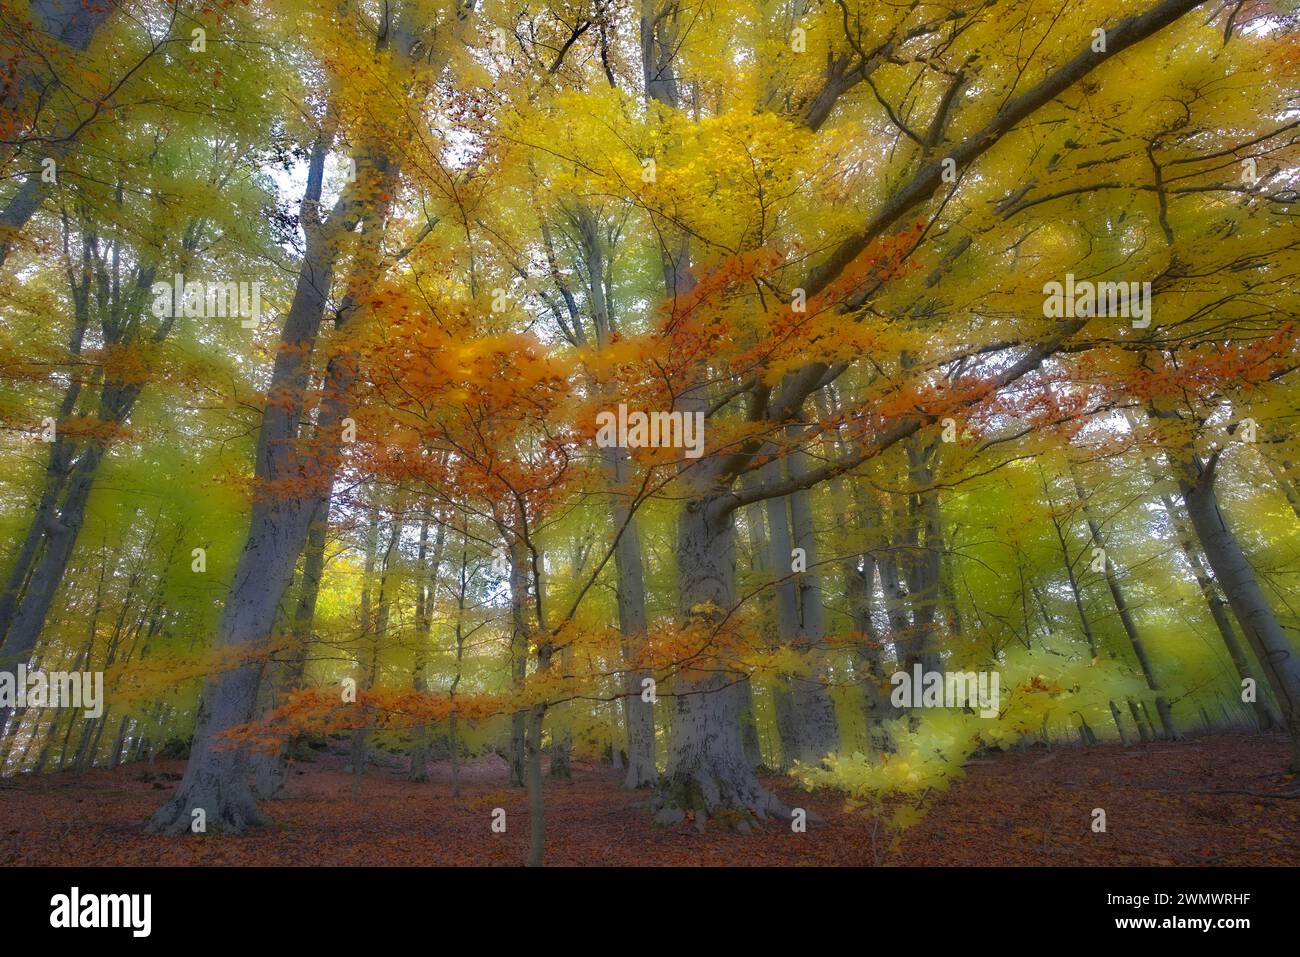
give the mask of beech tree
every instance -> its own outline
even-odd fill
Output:
[[[349,800],[361,807],[381,767],[428,794],[447,771],[454,799],[479,784],[464,762],[495,760],[503,793],[528,794],[528,864],[546,861],[548,797],[594,768],[647,797],[646,826],[789,827],[816,817],[782,799],[774,774],[850,796],[895,831],[913,824],[974,753],[1041,742],[1126,745],[1223,729],[1285,735],[1300,766],[1294,547],[1300,500],[1294,420],[1297,322],[1295,14],[1278,4],[1127,0],[1047,7],[1022,0],[947,0],[888,7],[855,0],[666,0],[480,4],[474,0],[201,5],[125,0],[72,10],[35,1],[0,17],[0,135],[9,185],[0,188],[0,454],[5,462],[0,605],[0,773],[109,765],[161,755],[186,760],[180,784],[145,826],[155,834],[242,832],[297,797],[290,770],[318,751],[347,764]],[[106,710],[90,722],[17,695],[20,671],[102,674]]]

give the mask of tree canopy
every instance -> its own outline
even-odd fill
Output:
[[[241,831],[268,821],[289,769],[315,744],[344,741],[355,783],[389,755],[421,782],[432,765],[498,753],[529,800],[530,864],[544,861],[545,773],[563,778],[574,760],[615,763],[627,788],[649,791],[645,825],[754,828],[801,813],[764,782],[773,771],[846,797],[902,834],[977,754],[1043,741],[1139,742],[1232,727],[1284,734],[1300,771],[1300,440],[1297,435],[1300,113],[1295,8],[1286,2],[947,0],[886,4],[857,0],[559,0],[541,5],[502,0],[11,1],[0,8],[0,575],[0,773],[116,765],[162,753],[185,758],[185,776],[147,825],[160,834]],[[100,673],[105,691],[98,715],[24,697],[34,672]]]

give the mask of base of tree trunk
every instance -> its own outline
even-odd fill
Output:
[[[642,762],[629,760],[623,783],[623,787],[628,790],[637,790],[655,787],[658,782],[657,770],[652,765],[647,768]]]
[[[420,746],[411,752],[407,780],[411,783],[426,783],[430,780],[427,768],[427,748]]]
[[[232,787],[224,786],[215,777],[203,776],[187,786],[184,782],[178,793],[153,816],[146,826],[146,832],[170,835],[193,834],[195,821],[194,810],[201,809],[204,813],[204,833],[237,834],[250,827],[264,826],[268,821],[246,785]]]
[[[709,822],[743,833],[751,833],[755,822],[774,818],[790,821],[793,810],[761,785],[748,768],[737,766],[724,771],[717,769],[679,769],[661,784],[650,804],[655,825],[670,826],[685,820],[689,811],[693,816],[697,829],[703,831]]]

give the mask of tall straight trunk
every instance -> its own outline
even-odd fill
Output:
[[[746,674],[736,682],[737,713],[743,749],[747,761],[752,768],[762,768],[764,762],[757,724],[752,681]]]
[[[366,520],[364,544],[364,560],[360,598],[360,644],[355,655],[356,682],[358,690],[368,690],[373,684],[377,667],[378,641],[374,623],[372,592],[375,569],[378,557],[380,515],[372,486]],[[367,729],[361,725],[353,729],[350,737],[349,766],[353,779],[353,798],[359,798],[360,780],[364,774],[367,761]]]
[[[795,762],[817,765],[839,746],[834,707],[828,691],[829,669],[825,651],[825,629],[820,580],[819,551],[813,520],[810,494],[803,489],[790,496],[767,499],[766,511],[770,540],[769,564],[775,579],[778,642],[801,653],[807,673],[791,673],[780,676],[773,690],[778,730],[782,744],[782,768],[788,768]],[[773,457],[759,469],[762,484],[775,484],[785,478],[799,478],[807,471],[806,454],[797,448],[786,457],[777,456],[773,445]],[[792,425],[786,431],[791,444],[797,445],[804,435],[802,426]],[[786,464],[789,474],[783,474],[782,464]],[[796,555],[801,570],[795,571]]]
[[[511,650],[511,674],[513,688],[521,689],[526,679],[528,650],[528,626],[526,618],[527,588],[527,577],[519,544],[513,540],[509,545],[510,565],[509,578],[512,621]],[[510,762],[510,784],[517,787],[529,787],[526,773],[527,755],[528,709],[518,709],[511,715]]]
[[[55,440],[50,445],[42,493],[22,543],[16,553],[0,596],[0,647],[4,643],[19,599],[27,581],[56,509],[59,496],[65,485],[73,464],[75,445],[56,430]],[[69,344],[70,357],[81,355],[89,319],[88,280],[74,289],[75,314],[74,327]],[[63,421],[74,413],[81,393],[80,376],[72,376],[60,405],[56,421]]]
[[[792,546],[788,500],[785,496],[765,501],[770,552],[767,559],[774,581],[777,643],[791,647],[797,643],[799,630],[798,587],[791,569]],[[794,676],[784,672],[776,676],[772,690],[777,730],[781,745],[780,770],[787,770],[798,760],[806,760],[807,756],[800,737],[801,725],[797,698],[793,690]],[[774,457],[759,470],[762,484],[774,484],[784,478],[781,459]]]
[[[903,664],[905,671],[920,663],[925,672],[942,673],[943,667],[937,624],[937,615],[940,599],[940,580],[944,547],[938,491],[933,487],[939,436],[928,441],[919,433],[905,444],[910,486],[908,543],[912,548],[907,570],[908,599],[911,606],[913,624],[908,652]]]
[[[76,669],[80,670],[88,667],[97,632],[99,619],[103,605],[103,597],[105,581],[108,573],[107,562],[102,563],[91,615],[89,620],[86,643],[83,645]],[[67,754],[73,728],[77,721],[69,720],[62,742],[58,762],[58,769],[62,770],[66,765]],[[1,770],[4,762],[0,762]]]
[[[1045,475],[1040,467],[1043,491],[1049,506],[1049,514],[1062,556],[1062,565],[1066,572],[1072,598],[1092,659],[1097,659],[1100,655],[1097,639],[1084,603],[1082,590],[1075,568],[1076,559],[1071,556],[1062,522],[1057,517]],[[1127,746],[1129,742],[1117,704],[1113,700],[1108,703],[1111,714],[1122,744]],[[1145,728],[1134,711],[1134,716],[1141,740],[1145,742],[1149,738]],[[1043,617],[1050,633],[1052,624],[1041,596],[1038,596]]]
[[[764,767],[763,749],[759,735],[755,708],[753,680],[748,673],[738,679],[738,715],[744,752],[752,768]],[[744,513],[748,547],[751,558],[751,571],[760,584],[764,585],[772,576],[772,566],[765,523],[763,503],[746,506]],[[764,642],[768,647],[775,647],[778,641],[775,629],[775,599],[772,588],[762,587],[758,602],[758,615]],[[757,483],[757,474],[750,472],[741,477],[742,487],[751,487]]]
[[[0,662],[7,671],[26,662],[34,649],[71,557],[78,536],[85,519],[86,507],[105,448],[96,442],[82,454],[72,472],[58,517],[49,517],[43,550],[31,571],[26,587],[19,600],[7,635],[0,651]]]
[[[303,560],[303,571],[291,627],[291,639],[286,661],[277,669],[273,669],[272,679],[276,684],[272,700],[273,706],[282,702],[301,685],[305,673],[323,570],[328,526],[328,497],[325,497],[310,524]],[[282,743],[274,754],[259,754],[254,759],[254,791],[259,798],[274,799],[282,795],[294,746],[293,740]]]
[[[814,523],[811,491],[802,489],[789,496],[793,548],[800,548],[807,568],[795,577],[798,620],[796,646],[807,659],[808,674],[795,676],[791,684],[799,720],[799,738],[798,759],[805,764],[818,764],[840,747],[835,708],[829,690],[831,676],[825,643],[825,618],[819,544]],[[802,478],[808,472],[808,455],[799,447],[789,455],[789,472],[792,479]],[[792,426],[788,431],[795,442],[802,438],[802,427]]]
[[[624,785],[628,790],[654,786],[657,779],[654,704],[643,697],[646,680],[654,680],[649,670],[637,664],[645,647],[647,618],[642,544],[628,484],[631,474],[626,450],[612,446],[601,449],[600,456],[609,503],[611,523],[616,535],[614,557],[617,586],[616,593],[623,662],[622,677],[623,688],[622,703],[627,740],[627,763]],[[589,208],[581,207],[576,218],[595,342],[598,349],[607,350],[614,327],[607,291],[607,270],[604,240],[600,234],[596,216]],[[582,345],[588,340],[573,296],[556,270],[556,281],[570,310],[574,333]],[[597,383],[595,387],[608,397],[609,389]],[[548,255],[551,248],[547,232]]]
[[[862,704],[866,727],[866,743],[869,750],[875,752],[892,750],[893,745],[881,724],[891,717],[883,655],[883,639],[874,619],[874,596],[877,565],[874,537],[879,534],[881,524],[878,506],[868,501],[857,501],[855,508],[855,532],[873,538],[859,555],[850,556],[842,564],[845,583],[845,595],[851,622],[859,643],[855,648],[854,669],[862,688]]]
[[[1236,617],[1248,639],[1254,647],[1273,688],[1292,742],[1292,769],[1300,772],[1300,660],[1258,583],[1255,572],[1220,509],[1214,488],[1218,459],[1204,466],[1187,445],[1167,450],[1177,478],[1188,514],[1215,577],[1223,587]]]
[[[1154,693],[1157,711],[1166,738],[1177,741],[1181,736],[1173,720],[1171,708],[1167,697],[1163,694],[1144,644],[1131,614],[1101,532],[1100,525],[1093,512],[1086,492],[1077,474],[1072,474],[1075,491],[1083,510],[1093,543],[1105,553],[1104,574],[1113,601],[1149,689]]]
[[[454,635],[455,639],[456,661],[455,669],[449,692],[450,705],[449,710],[449,749],[452,777],[452,797],[460,797],[460,780],[459,747],[457,737],[457,724],[458,718],[455,705],[455,698],[462,675],[464,645],[466,638],[464,630],[464,620],[469,579],[468,574],[468,536],[462,529],[461,536],[462,545],[458,579],[457,606]]]
[[[557,730],[553,728],[552,733],[551,763],[549,773],[552,778],[572,780],[572,768],[571,764],[573,740],[571,729],[566,726]],[[566,643],[561,652],[561,667],[564,675],[572,675],[572,660],[573,652],[571,644]]]
[[[317,426],[318,446],[309,472],[292,449],[310,375],[309,360],[316,342],[339,251],[336,237],[325,237],[317,228],[309,227],[307,248],[274,363],[269,394],[258,439],[255,476],[264,489],[254,501],[249,528],[218,625],[215,646],[220,652],[254,648],[268,640],[279,607],[323,494],[330,487],[353,370],[352,362],[340,357],[330,362]],[[208,832],[239,830],[265,821],[250,792],[247,749],[221,747],[220,734],[250,720],[254,712],[261,667],[255,659],[209,678],[203,688],[187,769],[173,797],[150,819],[149,830],[180,835],[190,830],[193,810],[204,810]],[[319,199],[327,141],[322,134],[314,147],[303,211],[314,217]],[[293,479],[305,470],[318,487],[288,496],[275,486]]]
[[[622,448],[603,449],[611,493],[610,510],[614,528],[621,531],[614,553],[619,624],[624,662],[622,707],[627,738],[627,764],[623,787],[630,789],[653,787],[657,780],[654,704],[643,697],[646,679],[653,680],[651,673],[643,666],[635,665],[643,650],[647,639],[647,621],[642,544],[635,516],[629,509],[622,487],[628,472]]]
[[[428,547],[428,528],[431,517],[427,501],[421,513],[417,547],[416,566],[415,646],[412,674],[412,686],[415,691],[422,694],[428,692],[427,667],[428,640],[431,629],[431,596],[429,592]],[[414,783],[422,783],[428,780],[427,758],[428,746],[428,727],[417,727],[413,733],[413,739],[409,754],[408,780]],[[436,582],[436,566],[433,574]]]
[[[415,638],[416,644],[413,674],[413,688],[418,692],[427,693],[429,689],[427,661],[432,630],[432,618],[437,592],[437,584],[446,538],[446,522],[439,520],[431,558],[428,554],[428,525],[432,515],[426,503],[421,521],[417,560],[418,575]],[[415,729],[415,740],[411,750],[408,780],[415,782],[428,781],[427,760],[431,730],[425,726]]]
[[[365,173],[341,196],[327,222],[321,223],[320,206],[325,159],[333,137],[323,131],[312,147],[302,210],[306,247],[275,358],[257,446],[255,476],[261,487],[214,642],[218,651],[253,649],[267,640],[320,500],[328,495],[339,457],[343,420],[347,416],[358,357],[351,351],[341,351],[329,359],[317,417],[316,441],[310,450],[296,448],[316,343],[344,241],[360,221],[362,229],[353,266],[353,280],[370,284],[380,269],[381,233],[396,188],[400,166],[382,149],[363,150],[357,166]],[[247,782],[247,750],[220,747],[219,736],[252,718],[261,667],[254,660],[207,680],[196,720],[194,739],[185,775],[171,800],[151,818],[149,830],[178,834],[189,831],[193,809],[205,808],[208,831],[235,831],[264,821]],[[424,45],[427,28],[414,22],[415,5],[404,5],[386,33],[377,40],[376,54],[410,65],[422,49],[426,60],[433,52]],[[343,331],[365,311],[350,290],[335,318],[336,331]],[[452,43],[462,42],[475,0],[462,0],[453,12]],[[307,477],[309,488],[288,496],[284,486],[299,484]]]
[[[894,647],[896,667],[901,671],[910,671],[909,654],[913,645],[911,620],[909,616],[907,596],[903,586],[904,573],[909,558],[906,499],[897,493],[891,493],[891,527],[889,531],[889,547],[882,550],[877,559],[877,565],[891,641]],[[887,697],[889,715],[893,718],[900,718],[908,710],[893,705],[892,697]]]
[[[402,516],[403,503],[399,500],[392,514],[390,534],[382,556],[377,556],[369,550],[367,554],[367,582],[373,570],[376,557],[379,562],[378,599],[372,616],[368,604],[369,594],[368,587],[362,590],[363,603],[367,605],[363,612],[363,634],[369,638],[368,661],[363,678],[365,690],[371,690],[378,684],[381,655],[386,644],[392,604],[391,574],[394,567],[394,554],[401,537],[403,527]],[[366,724],[354,731],[352,752],[354,797],[359,797],[361,780],[369,762],[369,740],[373,730],[368,707],[365,712]],[[378,534],[378,514],[372,509],[372,521],[369,531],[370,537]],[[375,548],[377,544],[371,537],[367,549]]]
[[[545,841],[545,810],[541,762],[543,725],[546,708],[545,704],[535,704],[527,710],[525,753],[525,781],[528,795],[530,836],[527,867],[540,867],[544,864]],[[544,638],[539,641],[537,673],[544,673],[550,668],[552,652],[549,641]]]
[[[65,721],[70,729],[80,716],[80,712],[70,709],[63,709],[54,713],[42,742],[42,747],[33,768],[33,773],[38,774],[43,773],[56,740],[61,723]],[[82,649],[74,654],[71,661],[63,661],[60,667],[67,668],[74,673],[82,671],[91,646],[88,642]],[[65,743],[68,736],[66,732],[64,738]]]
[[[519,592],[521,609],[519,622],[523,630],[522,646],[526,649],[535,635],[537,645],[537,674],[544,674],[551,668],[553,648],[544,610],[544,588],[540,576],[541,564],[531,548],[514,536],[510,549],[511,581],[520,585],[525,591]],[[525,735],[523,757],[523,775],[528,798],[530,839],[527,866],[538,867],[544,864],[545,836],[545,809],[541,763],[543,727],[547,704],[543,701],[525,708]],[[527,603],[526,590],[531,576],[527,562],[530,557],[534,559],[531,571],[534,616],[536,631],[531,628],[522,606]],[[520,527],[524,526],[523,516],[520,516]]]
[[[96,435],[85,439],[79,452],[57,435],[47,468],[46,486],[31,527],[11,570],[0,603],[0,669],[8,670],[30,659],[65,574],[86,517],[86,509],[110,440]],[[146,337],[137,320],[143,312],[157,266],[140,262],[127,282],[93,258],[88,250],[99,241],[88,228],[82,232],[82,256],[80,277],[70,271],[69,280],[76,316],[71,344],[73,353],[79,353],[93,308],[98,314],[101,336],[106,346],[125,347],[147,341],[155,346],[165,341],[174,320],[166,318]],[[96,420],[114,429],[127,422],[145,384],[113,375],[104,375],[95,404]],[[185,263],[202,238],[201,225],[193,220],[184,230],[180,250]],[[59,412],[65,416],[74,412],[81,390],[68,388]],[[120,251],[114,241],[110,257],[116,263]],[[69,226],[64,222],[65,256],[67,252]]]
[[[1185,558],[1192,570],[1200,591],[1241,682],[1257,683],[1245,649],[1237,637],[1228,614],[1227,606],[1205,566],[1202,556],[1194,543],[1194,532],[1188,526],[1181,511],[1169,495],[1162,493],[1160,498]],[[1282,725],[1282,717],[1264,695],[1264,688],[1258,688],[1252,708],[1260,728],[1266,730]]]
[[[1181,551],[1191,570],[1230,658],[1241,680],[1256,681],[1246,650],[1238,639],[1228,614],[1228,608],[1206,564],[1184,510],[1163,490],[1159,497]],[[1257,689],[1257,695],[1252,707],[1260,729],[1265,730],[1282,725],[1282,717],[1263,693],[1263,689]],[[1148,454],[1143,457],[1154,487],[1160,487],[1162,483],[1160,468],[1154,456]],[[1139,426],[1137,415],[1127,412],[1124,416],[1135,433]]]

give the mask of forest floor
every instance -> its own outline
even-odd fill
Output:
[[[554,865],[1103,865],[1275,865],[1300,863],[1300,799],[1295,778],[1283,774],[1290,750],[1279,736],[1213,734],[1178,743],[1053,747],[984,756],[971,762],[965,775],[891,851],[866,814],[845,810],[842,795],[830,792],[803,793],[782,778],[767,780],[790,804],[809,808],[825,821],[801,834],[776,821],[748,836],[713,828],[701,834],[688,822],[666,830],[650,826],[645,794],[622,791],[620,771],[576,762],[572,782],[547,781],[547,863]],[[451,797],[449,764],[433,764],[430,784],[411,784],[398,769],[374,768],[366,773],[357,802],[344,757],[324,754],[314,762],[293,765],[285,799],[266,804],[275,824],[237,837],[162,837],[143,834],[141,825],[177,785],[184,762],[170,761],[0,781],[0,865],[520,865],[526,858],[528,836],[526,794],[508,786],[504,761],[492,756],[463,764],[461,797]],[[506,833],[491,832],[492,812],[506,809]],[[1092,831],[1093,808],[1106,810],[1106,832]]]

